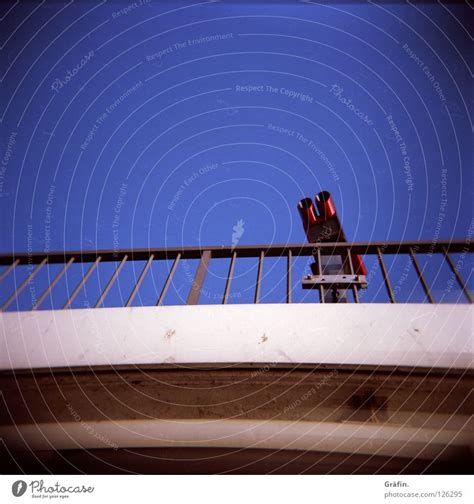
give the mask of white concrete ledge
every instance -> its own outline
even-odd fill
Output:
[[[214,305],[93,309],[4,313],[0,315],[0,370],[17,369],[130,364],[197,363],[300,363],[437,367],[450,368],[473,368],[472,309],[471,305],[373,304],[322,305],[318,304],[263,304],[259,305]]]

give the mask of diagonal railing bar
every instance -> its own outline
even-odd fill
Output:
[[[168,275],[164,285],[161,292],[158,300],[156,304],[158,306],[162,305],[163,302],[172,280],[178,265],[181,258],[181,254],[178,253],[178,254],[175,258],[171,269]]]
[[[98,256],[78,284],[71,295],[66,302],[63,307],[63,309],[68,309],[70,306],[93,272],[97,267],[101,260],[101,256]]]
[[[287,286],[286,299],[286,303],[291,304],[292,284],[292,254],[291,249],[289,252],[288,250],[287,261]]]
[[[45,290],[40,297],[32,307],[33,311],[37,310],[51,292],[52,290],[59,281],[67,271],[74,261],[74,258],[71,258],[61,270],[55,277],[51,283]]]
[[[466,285],[459,273],[458,269],[453,262],[446,248],[444,246],[443,251],[444,256],[456,278],[463,292],[467,298],[471,305],[474,301],[469,289]]]
[[[200,262],[197,270],[188,296],[187,303],[189,305],[193,305],[198,304],[204,282],[207,272],[208,268],[208,264],[211,258],[212,253],[208,250],[204,250],[202,254]]]
[[[28,276],[4,303],[0,308],[0,311],[5,311],[24,289],[35,277],[43,267],[48,261],[47,257],[45,257]]]
[[[391,303],[396,303],[395,295],[392,286],[388,273],[383,257],[383,253],[381,248],[379,246],[377,249],[377,254],[379,262],[382,272],[384,283],[386,287],[389,297]]]
[[[416,257],[415,248],[410,248],[410,252],[409,252],[413,263],[415,267],[419,280],[422,285],[426,295],[430,303],[433,304],[434,302],[431,292],[427,283],[424,277],[423,272]]]
[[[262,276],[263,264],[265,254],[263,250],[261,250],[259,256],[258,269],[257,273],[257,277],[255,286],[255,290],[254,303],[257,304],[260,302],[261,280]]]
[[[228,298],[230,293],[230,289],[235,265],[235,261],[237,257],[237,252],[234,252],[231,258],[224,292],[222,304],[227,304]]]
[[[349,267],[349,271],[351,275],[355,275],[353,274],[355,273],[352,259],[352,253],[350,248],[346,248],[346,257],[347,263]],[[353,285],[352,290],[355,302],[358,303],[360,302],[359,297],[359,295],[357,287]]]
[[[5,271],[3,271],[0,275],[0,282],[9,275],[10,272],[20,263],[20,259],[16,258],[13,263],[8,266]]]
[[[125,255],[111,277],[104,290],[98,299],[95,305],[95,309],[101,307],[107,295],[112,287],[125,264],[129,256]]]
[[[132,303],[141,286],[146,275],[153,262],[154,256],[155,255],[151,254],[142,271],[139,278],[132,291],[129,297],[125,306],[127,307],[131,306]]]

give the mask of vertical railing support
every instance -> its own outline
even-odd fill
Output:
[[[72,257],[56,276],[40,297],[32,307],[33,311],[37,310],[51,292],[52,290],[73,263],[76,258]]]
[[[173,264],[165,282],[156,305],[161,306],[171,283],[181,257],[181,253],[178,253],[173,262]]]
[[[0,308],[0,311],[4,311],[8,308],[15,298],[17,298],[24,289],[34,278],[48,261],[47,257],[45,257],[28,276],[22,283],[14,292],[5,302]]]
[[[255,304],[259,304],[260,300],[261,280],[263,267],[264,254],[264,250],[260,251],[258,266],[257,276],[255,290],[254,302]]]
[[[354,269],[353,265],[351,252],[350,248],[346,248],[346,256],[348,263],[349,267],[349,271],[351,275],[354,275]],[[355,303],[360,303],[358,290],[357,286],[353,285],[352,290],[354,298]]]
[[[106,286],[104,290],[97,301],[95,305],[95,309],[101,307],[107,295],[125,264],[128,258],[128,255],[124,255],[123,259],[122,260],[117,267]]]
[[[230,292],[230,288],[233,275],[233,273],[235,265],[235,260],[237,256],[237,252],[235,250],[232,254],[227,277],[226,282],[222,303],[227,304],[228,299]]]
[[[84,276],[78,284],[71,295],[66,302],[63,307],[63,309],[68,309],[86,282],[93,272],[97,267],[101,260],[101,256],[98,256],[94,262],[89,268]]]
[[[463,292],[471,304],[473,303],[473,298],[468,288],[465,284],[460,274],[459,273],[458,269],[454,264],[446,248],[447,247],[443,247],[443,252],[444,256],[455,276]]]
[[[200,262],[192,285],[188,296],[187,303],[189,305],[194,305],[198,304],[205,278],[207,271],[209,261],[211,258],[211,250],[206,250],[202,252]]]
[[[317,249],[317,273],[318,275],[322,275],[321,253],[321,251],[319,247]],[[325,303],[325,292],[324,287],[323,285],[319,285],[320,303]]]
[[[396,302],[395,296],[385,263],[383,257],[383,253],[380,247],[377,247],[377,254],[380,266],[381,266],[382,273],[384,281],[388,294],[391,303],[395,304]]]
[[[130,307],[135,297],[138,292],[143,281],[148,271],[152,264],[154,258],[154,254],[151,254],[142,271],[137,282],[134,287],[129,297],[125,306],[126,307]]]
[[[5,278],[6,278],[11,271],[20,263],[20,259],[16,259],[13,263],[8,266],[5,271],[3,271],[0,275],[0,282]]]
[[[292,284],[292,251],[288,249],[287,262],[287,285],[286,302],[291,305]]]
[[[411,258],[416,270],[419,279],[422,285],[426,295],[430,303],[433,305],[434,301],[429,288],[425,280],[420,266],[416,257],[414,248],[410,246],[410,254]]]

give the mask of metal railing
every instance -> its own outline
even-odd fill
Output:
[[[146,262],[123,305],[127,307],[131,306],[150,268],[155,261],[173,261],[155,304],[159,306],[163,304],[179,264],[184,259],[198,259],[199,263],[187,297],[186,304],[193,305],[198,304],[211,260],[230,259],[221,303],[228,303],[236,263],[242,258],[258,258],[258,264],[253,302],[259,304],[261,297],[262,273],[265,259],[271,257],[286,258],[286,303],[292,303],[292,294],[295,288],[292,283],[293,261],[302,256],[319,258],[323,255],[336,255],[350,258],[352,254],[376,257],[390,303],[397,303],[396,294],[390,278],[390,270],[387,266],[384,258],[388,255],[405,255],[409,257],[415,269],[418,280],[429,303],[435,303],[433,295],[417,256],[421,254],[439,254],[449,267],[465,298],[469,303],[473,303],[473,298],[465,279],[461,275],[459,261],[455,262],[450,254],[459,253],[463,257],[473,252],[474,244],[469,240],[457,241],[423,241],[336,243],[205,247],[186,247],[147,249],[45,252],[0,254],[0,265],[5,268],[0,274],[0,283],[21,267],[28,267],[28,275],[3,301],[0,307],[1,312],[9,309],[21,293],[46,265],[62,264],[63,266],[32,304],[30,309],[35,310],[39,309],[61,279],[73,264],[84,263],[90,264],[86,272],[80,279],[61,308],[70,309],[73,302],[92,274],[101,263],[112,262],[118,264],[95,303],[96,308],[100,308],[127,262],[141,261]],[[324,286],[319,286],[319,302],[324,302]],[[354,302],[360,303],[358,291],[354,289]]]

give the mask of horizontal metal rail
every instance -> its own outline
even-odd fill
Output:
[[[293,257],[315,255],[318,249],[324,254],[344,255],[349,246],[353,254],[377,254],[377,248],[383,250],[384,254],[410,254],[410,249],[415,248],[418,254],[427,253],[443,253],[444,247],[448,253],[474,252],[474,241],[466,240],[457,240],[455,241],[429,241],[373,242],[300,244],[223,246],[178,247],[170,248],[149,248],[114,250],[67,251],[0,254],[0,266],[11,266],[14,261],[19,260],[18,265],[41,263],[44,258],[48,258],[48,264],[66,264],[73,256],[76,263],[87,262],[93,262],[100,256],[102,262],[120,262],[126,255],[129,261],[147,261],[153,253],[155,260],[174,260],[179,254],[181,259],[200,259],[204,251],[210,252],[213,258],[231,258],[235,251],[240,258],[259,257],[262,251],[266,257],[280,257],[287,256],[290,251]]]

